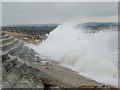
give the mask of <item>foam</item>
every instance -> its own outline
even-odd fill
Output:
[[[117,41],[118,36],[116,31],[107,30],[94,33],[86,33],[84,30],[76,28],[76,24],[65,23],[61,25],[60,25],[48,35],[48,39],[37,45],[28,44],[30,45],[28,46],[32,48],[42,56],[40,57],[46,58],[50,58],[56,61],[62,63],[60,64],[70,68],[75,71],[76,71],[80,74],[87,77],[88,78],[95,80],[102,83],[112,85],[117,87],[118,85],[118,55],[118,39]]]

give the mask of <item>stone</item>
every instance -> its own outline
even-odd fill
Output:
[[[25,88],[25,89],[30,87],[25,83],[20,83],[15,87],[13,88]]]
[[[56,86],[48,86],[48,88],[46,89],[51,90],[64,90]]]
[[[21,70],[20,70],[16,68],[12,70],[11,69],[11,73],[10,71],[4,78],[3,76],[3,82],[7,82],[9,83],[11,87],[15,86],[13,85],[17,83],[20,78],[22,74]],[[3,84],[4,84],[5,83],[3,83]]]
[[[0,49],[3,51],[9,50],[10,48],[14,47],[14,44],[15,46],[17,42],[18,44],[18,40],[14,40],[14,41],[8,43],[2,46],[0,46]]]
[[[0,41],[1,43],[2,41],[2,45],[3,45],[14,40],[14,38],[12,37],[8,37],[10,38],[5,38],[1,40]]]
[[[17,59],[17,57],[15,60],[11,61],[12,66],[14,67],[15,66],[19,63]]]
[[[8,52],[9,54],[14,56],[18,54],[22,47],[22,44],[17,44],[19,45],[16,45],[13,49]]]
[[[3,66],[2,69],[2,76],[4,76],[7,72],[6,68]]]
[[[20,85],[27,85],[29,89],[30,88],[44,88],[44,86],[42,82],[43,81],[39,82],[39,83],[34,81],[34,77],[33,79],[32,76],[28,76],[30,75],[26,76],[28,75],[24,75],[20,80],[16,86],[18,88],[20,88]]]
[[[11,58],[7,55],[9,54],[6,54],[2,55],[2,61],[4,61],[9,59]]]
[[[10,83],[4,80],[2,82],[2,88],[11,88],[11,87]]]

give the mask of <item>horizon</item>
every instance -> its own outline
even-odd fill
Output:
[[[35,24],[31,24],[27,23],[29,24],[15,24],[3,25],[0,27],[13,26],[21,26],[34,25],[59,25],[63,23],[39,23],[41,24],[37,23]],[[114,23],[118,24],[118,22],[85,22],[81,23],[77,23],[75,24],[80,24],[93,23]],[[70,23],[71,23],[71,22],[70,21]],[[73,23],[74,23],[74,22],[73,21]]]

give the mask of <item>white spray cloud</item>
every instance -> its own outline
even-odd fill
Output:
[[[99,82],[115,86],[118,86],[118,47],[117,32],[108,30],[109,31],[102,31],[94,33],[86,33],[84,30],[76,28],[76,24],[65,23],[65,24],[60,25],[48,35],[48,39],[44,41],[38,45],[28,45],[41,55],[41,57],[48,58],[50,58],[56,61],[61,63],[61,65],[63,65],[72,69],[73,70],[77,71],[80,74],[87,77],[88,78],[95,80]]]

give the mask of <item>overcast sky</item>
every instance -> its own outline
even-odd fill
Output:
[[[3,25],[20,24],[33,24],[50,23],[56,23],[71,22],[75,22],[80,23],[84,22],[97,21],[101,21],[112,22],[117,21],[118,11],[118,3],[116,2],[83,2],[75,2],[77,3],[69,2],[55,2],[57,3],[49,2],[3,2],[2,5],[2,23]]]

